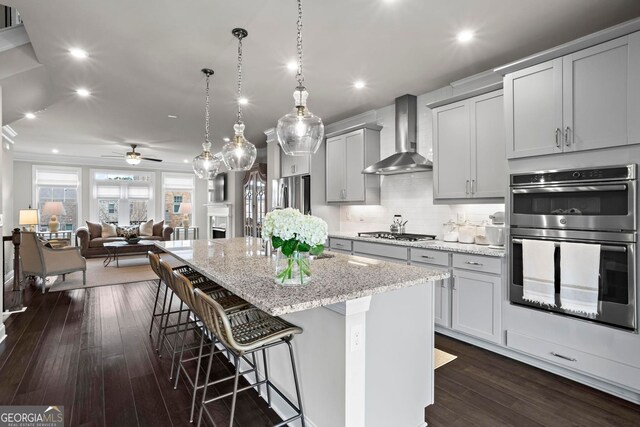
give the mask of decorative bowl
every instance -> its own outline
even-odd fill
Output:
[[[125,241],[129,244],[136,244],[142,239],[139,237],[131,237],[133,238],[129,238]]]

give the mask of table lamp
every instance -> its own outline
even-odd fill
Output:
[[[183,216],[182,222],[182,226],[186,228],[190,226],[190,218],[189,216],[192,212],[192,203],[188,202],[182,202],[179,207],[178,214],[182,214]]]
[[[66,213],[64,206],[61,202],[45,202],[42,212],[43,215],[50,215],[50,220],[48,225],[50,233],[57,233],[59,228],[59,223],[56,215],[65,215]]]
[[[35,232],[35,226],[39,224],[39,218],[37,209],[23,209],[19,211],[19,225],[23,226],[27,226],[29,227],[28,231]]]

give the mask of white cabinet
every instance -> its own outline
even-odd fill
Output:
[[[452,291],[452,314],[451,325],[452,329],[471,335],[475,337],[500,344],[502,343],[501,320],[501,277],[458,269],[454,269],[451,283]]]
[[[634,33],[584,50],[506,75],[504,79],[505,109],[507,136],[507,158],[515,158],[594,149],[640,143],[640,125],[637,119],[640,115],[640,33]]]
[[[281,157],[281,176],[286,177],[298,175],[306,175],[310,173],[310,156],[292,156],[284,154],[280,149]]]
[[[506,168],[503,102],[502,91],[496,91],[433,109],[434,173],[434,199],[493,198],[504,198],[506,189]]]
[[[368,125],[341,133],[337,132],[327,136],[326,143],[326,202],[331,203],[379,204],[380,198],[380,180],[379,176],[361,174],[363,169],[379,160],[380,154],[380,140],[379,131],[382,127],[375,125]]]

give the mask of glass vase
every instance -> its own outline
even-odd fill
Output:
[[[289,256],[284,255],[281,250],[277,252],[275,283],[285,286],[301,286],[310,282],[311,278],[311,267],[310,262],[311,260],[308,252],[302,252],[294,251],[294,253]]]

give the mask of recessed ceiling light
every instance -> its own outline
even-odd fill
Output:
[[[457,36],[457,40],[462,43],[466,43],[470,41],[474,38],[474,32],[470,30],[466,30],[459,32]]]
[[[354,82],[354,87],[357,89],[361,89],[365,87],[365,82],[361,80],[357,80],[359,81]]]
[[[189,160],[188,159],[184,159],[183,162],[185,163],[189,163]]]
[[[230,138],[228,137],[224,137],[223,140],[225,142],[229,142],[230,140]]]
[[[240,97],[238,101],[240,105],[245,105],[249,103],[247,102],[249,102],[247,98],[243,97]]]
[[[293,61],[292,61],[287,64],[287,69],[290,71],[297,71],[298,66],[297,62]]]
[[[36,117],[37,116],[33,113],[29,112],[25,114],[25,118],[30,119],[35,119]]]
[[[76,48],[70,48],[69,51],[70,55],[78,59],[86,59],[88,56],[87,52],[82,49]]]
[[[83,97],[87,97],[91,95],[91,93],[89,90],[82,88],[80,88],[76,90],[76,92],[79,96]]]
[[[168,118],[175,119],[179,116],[169,114],[168,117]]]
[[[59,150],[55,148],[50,151],[54,154],[58,154],[59,152]]]

